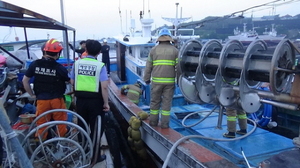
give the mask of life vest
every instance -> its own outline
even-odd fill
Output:
[[[100,62],[95,59],[91,58],[84,58],[75,62],[74,71],[75,69],[75,95],[78,97],[97,98],[101,98],[102,96],[101,88],[100,75],[101,70],[104,65],[104,63]]]
[[[62,95],[65,93],[66,87],[65,81],[60,78],[57,73],[57,69],[61,65],[54,60],[55,59],[51,60],[39,59],[40,60],[36,60],[34,86],[34,91],[36,95],[37,95],[41,93],[57,93]]]

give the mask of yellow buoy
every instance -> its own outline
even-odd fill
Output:
[[[147,153],[145,149],[146,148],[142,148],[142,149],[136,151],[139,156],[143,159],[147,159]]]
[[[132,120],[131,127],[132,129],[137,130],[139,129],[141,125],[141,121],[138,119],[136,118]]]
[[[131,137],[131,134],[132,128],[129,126],[127,130],[128,136]]]
[[[144,120],[148,118],[148,116],[149,116],[147,112],[141,111],[143,112],[141,112],[137,115],[141,118],[140,119]]]
[[[141,139],[141,134],[140,130],[136,130],[132,129],[131,134],[132,139],[136,141],[137,141]]]
[[[144,145],[142,140],[137,140],[139,141],[133,141],[134,145],[134,147],[137,149],[135,150],[139,150],[145,147],[144,146]]]
[[[134,142],[132,138],[128,136],[128,142],[131,147],[135,146],[134,145]]]
[[[135,116],[131,116],[131,118],[129,120],[129,125],[131,126],[133,120],[137,118]]]

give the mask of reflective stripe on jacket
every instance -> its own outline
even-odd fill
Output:
[[[139,102],[140,96],[142,93],[142,92],[141,88],[138,87],[134,85],[125,85],[120,89],[124,90],[128,90],[127,95],[127,96],[133,103],[138,104]]]

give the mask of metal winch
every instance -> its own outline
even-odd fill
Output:
[[[202,44],[199,41],[195,40],[188,40],[182,47],[182,48],[179,53],[179,59],[178,74],[179,78],[178,79],[178,83],[182,93],[187,100],[192,103],[202,103],[202,102],[198,95],[198,92],[195,85],[195,76],[199,61],[199,54],[202,48]]]
[[[203,102],[213,104],[219,104],[225,107],[230,107],[238,109],[242,109],[249,113],[254,113],[259,109],[262,103],[266,103],[287,109],[296,110],[300,102],[300,98],[295,85],[292,85],[294,80],[298,77],[293,69],[296,61],[296,49],[291,41],[287,39],[282,40],[275,47],[269,47],[265,41],[257,39],[248,46],[246,48],[240,41],[232,40],[223,45],[217,40],[211,40],[202,45],[199,41],[193,40],[186,42],[180,51],[180,70],[179,85],[186,99],[190,100],[195,103],[199,103]],[[269,83],[270,87],[270,91],[265,91],[259,90],[259,86],[263,83]]]

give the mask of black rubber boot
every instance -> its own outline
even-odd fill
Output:
[[[150,123],[149,121],[150,126],[157,126],[158,125],[159,115],[157,114],[153,115],[155,114],[150,114]]]
[[[242,130],[238,130],[237,129],[236,134],[243,135],[247,134],[247,130],[245,129],[240,129]]]
[[[223,137],[230,138],[235,138],[235,133],[233,132],[227,132],[223,134]]]
[[[101,162],[105,160],[106,159],[106,155],[100,155],[102,156],[98,157],[97,162]]]
[[[166,115],[162,115],[161,118],[161,127],[162,129],[166,129],[169,128],[170,115],[164,116]]]

